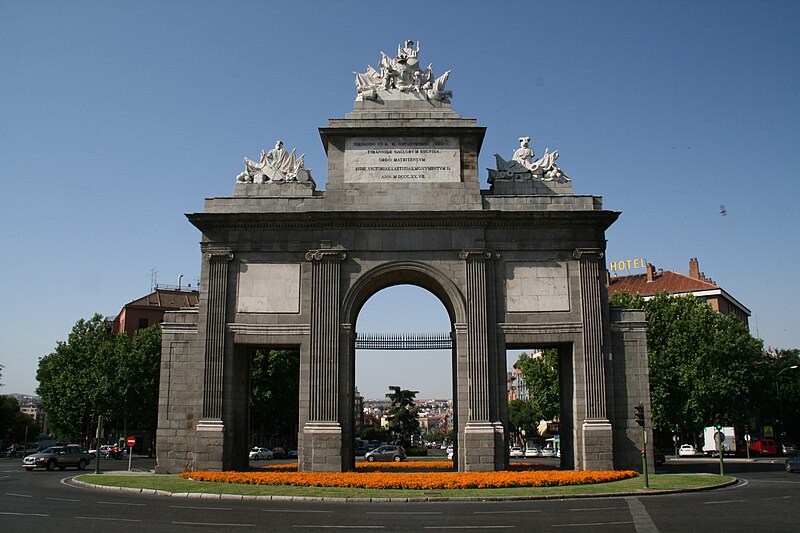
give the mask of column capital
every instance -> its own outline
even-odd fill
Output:
[[[581,259],[583,255],[592,256],[596,256],[597,259],[601,259],[604,258],[604,251],[598,248],[576,248],[572,254],[575,259]]]
[[[485,261],[493,259],[498,259],[500,256],[499,252],[494,252],[490,250],[484,249],[466,249],[459,252],[459,258],[463,260],[481,260]]]
[[[320,250],[310,250],[305,255],[305,260],[310,261],[337,260],[342,261],[346,259],[347,255],[345,251],[340,249],[322,249]]]
[[[218,260],[232,261],[234,255],[231,250],[223,249],[211,249],[203,252],[203,258],[205,261]]]

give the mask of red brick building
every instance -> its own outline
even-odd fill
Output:
[[[734,315],[740,321],[747,325],[751,311],[699,270],[699,264],[697,258],[690,258],[689,263],[689,276],[671,271],[656,270],[654,266],[648,263],[644,274],[608,277],[609,296],[619,292],[637,293],[648,299],[660,292],[666,292],[672,295],[685,295],[690,294],[707,303],[717,312]]]
[[[157,289],[150,294],[126,304],[115,318],[111,322],[111,331],[116,332],[125,332],[129,337],[133,337],[134,333],[151,325],[163,322],[165,312],[191,307],[197,307],[199,299],[199,292],[195,290],[191,291],[182,290],[162,289]]]

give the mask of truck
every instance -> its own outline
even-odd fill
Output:
[[[715,438],[718,430],[715,426],[704,427],[704,442],[702,450],[705,455],[716,455],[718,451]],[[719,431],[724,435],[724,439],[722,443],[722,450],[724,454],[735,454],[736,450],[736,441],[734,428],[729,426],[723,426]]]

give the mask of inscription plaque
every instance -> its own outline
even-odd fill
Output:
[[[459,140],[455,137],[354,137],[346,139],[345,148],[345,181],[355,183],[386,182],[461,182]]]
[[[238,289],[237,312],[246,313],[300,313],[300,283],[301,269],[300,264],[249,263],[241,262],[240,267]]]

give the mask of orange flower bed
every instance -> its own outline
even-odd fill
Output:
[[[213,472],[201,471],[180,473],[181,478],[201,481],[266,485],[282,485],[384,489],[413,489],[418,490],[441,489],[538,487],[598,483],[627,479],[639,475],[633,471],[552,471],[547,471],[453,472],[426,473],[374,472],[365,473],[353,472]]]

